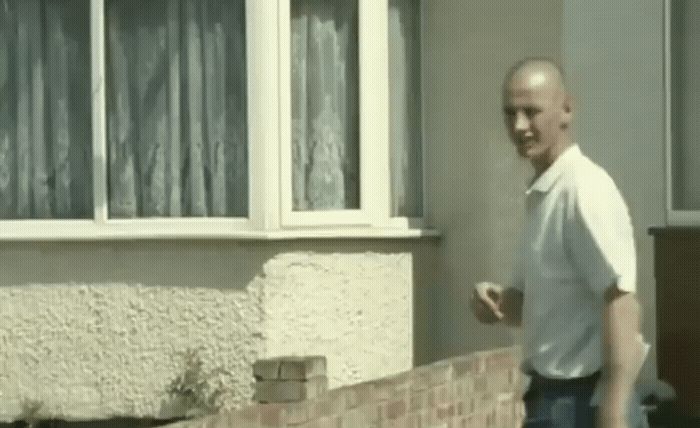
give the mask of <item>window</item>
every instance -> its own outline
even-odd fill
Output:
[[[271,231],[313,227],[331,231],[337,227],[404,228],[422,216],[421,12],[419,0],[286,0],[275,2],[241,0],[0,0],[0,238],[77,238],[209,236],[260,236]]]
[[[670,224],[700,224],[700,138],[700,122],[697,117],[700,113],[700,49],[700,2],[689,0],[666,1],[666,48],[667,56],[666,67],[667,121],[667,195],[668,219]]]
[[[3,0],[0,6],[0,219],[88,218],[92,216],[92,154],[90,142],[91,131],[89,25],[89,4],[86,0],[48,1]]]

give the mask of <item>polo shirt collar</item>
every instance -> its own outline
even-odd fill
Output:
[[[581,156],[581,152],[579,147],[577,144],[573,144],[558,156],[559,157],[549,166],[545,172],[532,182],[525,194],[529,194],[534,191],[545,193],[549,191],[565,170],[569,160]]]

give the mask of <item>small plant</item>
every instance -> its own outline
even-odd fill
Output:
[[[221,368],[206,372],[203,369],[203,363],[198,350],[192,349],[188,349],[184,354],[184,367],[183,372],[172,381],[168,389],[168,393],[172,396],[180,399],[185,407],[185,417],[190,418],[209,414],[216,413],[221,409],[220,398],[227,390],[220,382],[216,385],[213,384],[213,379],[218,375],[227,372]]]
[[[21,406],[21,413],[19,418],[26,423],[26,428],[38,428],[42,418],[41,415],[41,409],[44,405],[43,401],[32,399],[27,398],[23,398]]]

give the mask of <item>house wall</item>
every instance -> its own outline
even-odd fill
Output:
[[[528,165],[519,160],[507,136],[502,118],[501,87],[504,72],[522,56],[545,55],[560,59],[561,53],[563,4],[561,0],[482,0],[476,1],[443,0],[425,2],[425,35],[426,193],[428,222],[444,234],[439,252],[440,275],[433,299],[440,310],[435,312],[434,351],[430,357],[435,359],[512,343],[511,333],[504,327],[485,326],[478,323],[468,309],[468,296],[475,282],[486,280],[506,283],[510,276],[515,241],[522,222],[525,185],[528,175]]]
[[[648,342],[656,344],[656,299],[653,266],[653,239],[647,232],[649,226],[665,224],[664,199],[663,17],[663,2],[656,0],[620,0],[616,1],[594,0],[583,2],[567,0],[564,7],[563,62],[569,73],[569,83],[577,99],[577,115],[574,132],[583,151],[607,170],[616,182],[627,202],[635,231],[638,261],[638,293],[643,312],[642,330]],[[648,360],[643,369],[642,377],[656,377],[656,346],[652,346]]]
[[[513,343],[513,334],[504,328],[480,325],[468,311],[467,298],[473,284],[484,279],[507,283],[512,266],[512,252],[522,219],[525,183],[530,174],[529,166],[517,160],[502,123],[500,89],[503,76],[510,64],[525,56],[549,56],[561,61],[567,73],[567,81],[576,99],[574,134],[583,151],[610,173],[627,200],[635,229],[638,254],[638,291],[643,310],[643,332],[649,343],[655,343],[655,302],[652,241],[646,228],[664,222],[663,187],[663,62],[662,43],[663,27],[662,2],[654,0],[590,1],[582,2],[574,0],[480,1],[446,0],[426,3],[425,43],[427,203],[429,222],[444,234],[439,252],[440,276],[434,299],[441,312],[435,314],[436,334],[431,359]],[[655,347],[653,347],[642,376],[655,376]]]
[[[225,386],[224,406],[237,406],[252,398],[252,361],[272,356],[322,354],[328,358],[329,386],[334,387],[380,377],[411,368],[413,360],[413,288],[417,276],[414,266],[435,242],[378,240],[249,242],[176,240],[84,243],[2,243],[0,255],[0,421],[11,421],[25,416],[31,403],[42,404],[35,417],[86,420],[123,416],[169,418],[185,411],[166,393],[172,381],[184,372],[183,355],[188,349],[198,350],[205,373],[220,368],[225,372],[209,381],[212,387]]]

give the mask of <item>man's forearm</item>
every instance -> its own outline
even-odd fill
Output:
[[[606,294],[605,305],[603,317],[603,329],[605,396],[608,406],[624,413],[633,390],[637,374],[637,368],[639,355],[638,351],[637,337],[639,330],[640,309],[635,294],[622,292],[613,286]]]

